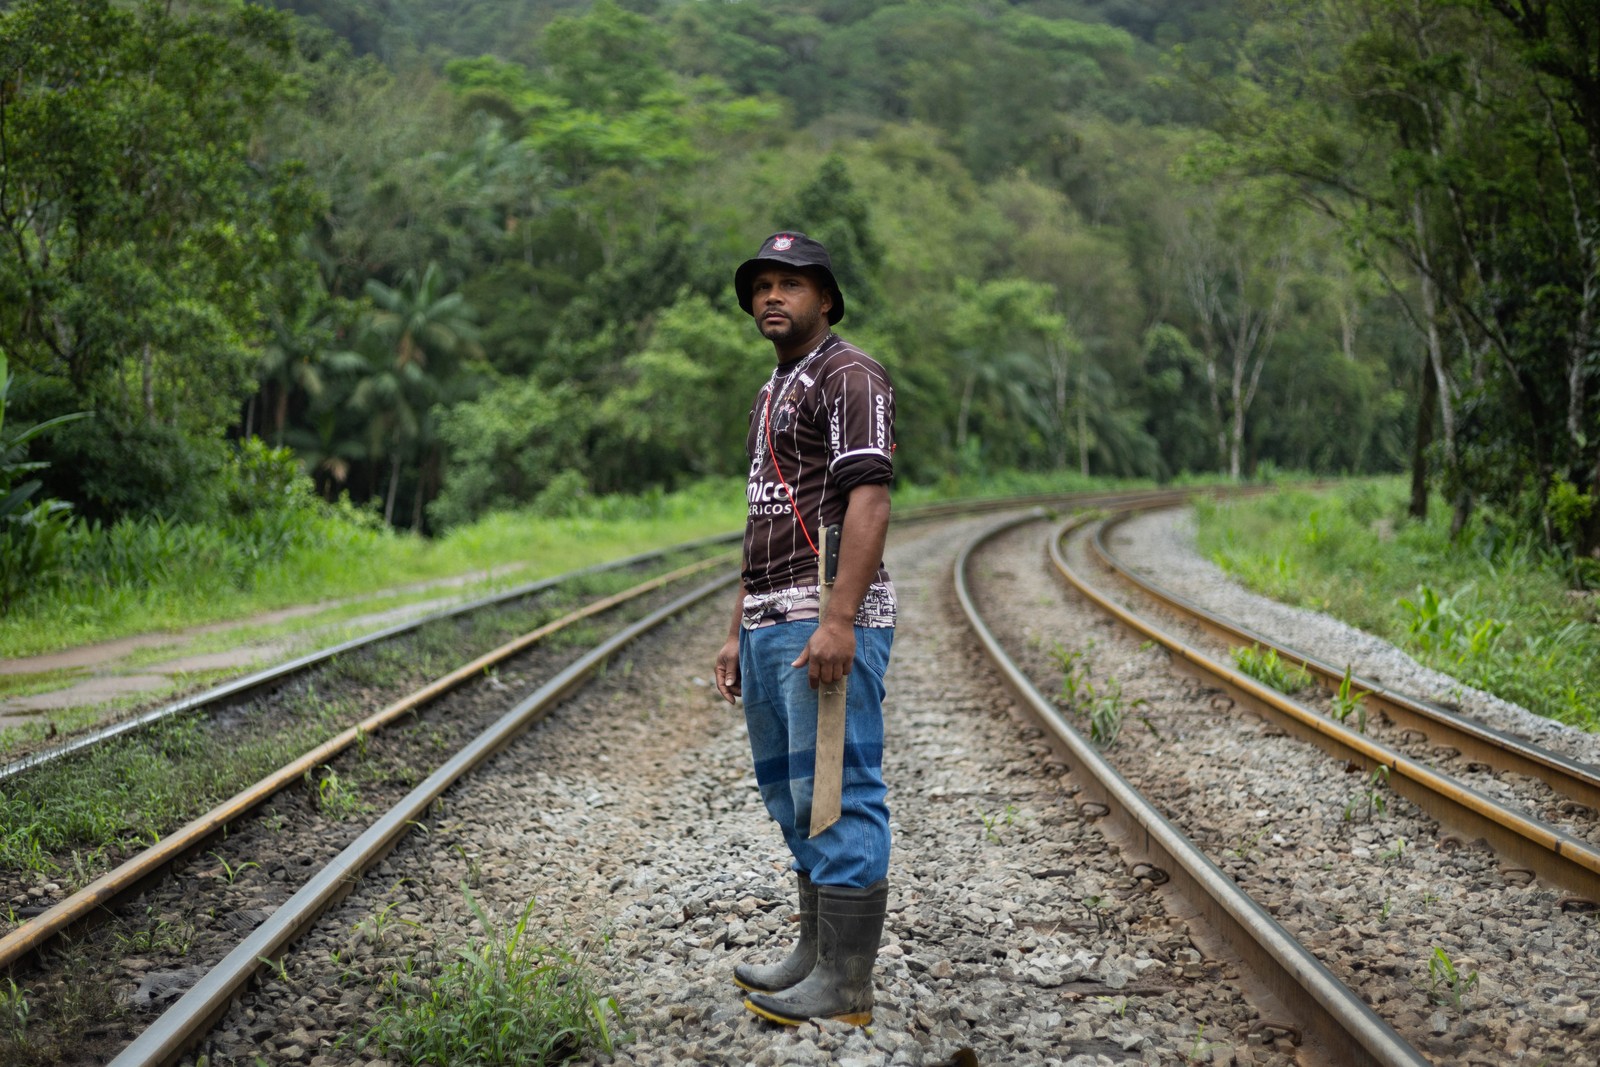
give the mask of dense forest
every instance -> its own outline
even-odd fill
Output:
[[[891,368],[897,383],[899,477],[918,483],[1017,469],[1143,477],[1411,471],[1417,513],[1441,490],[1463,530],[1566,554],[1580,582],[1600,569],[1600,8],[1586,0],[604,0],[9,0],[0,13],[0,603],[48,589],[50,568],[133,527],[221,526],[265,553],[282,541],[285,500],[433,534],[505,508],[556,509],[587,494],[629,493],[742,471],[746,408],[772,357],[731,295],[732,269],[775,229],[800,228],[828,244],[850,307],[841,331]]]

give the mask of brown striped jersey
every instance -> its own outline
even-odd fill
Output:
[[[831,332],[816,349],[800,359],[780,365],[757,393],[751,410],[747,449],[750,462],[747,489],[748,514],[743,553],[745,591],[759,601],[767,594],[812,592],[819,579],[816,549],[821,547],[821,528],[843,521],[849,491],[859,485],[890,482],[893,473],[894,393],[887,373],[879,363]],[[866,604],[889,612],[888,619],[857,621],[865,625],[893,625],[892,587],[881,562]],[[768,616],[806,617],[779,609]],[[762,624],[747,617],[746,625]]]

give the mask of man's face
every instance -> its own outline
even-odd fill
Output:
[[[752,311],[763,336],[776,343],[804,341],[814,335],[826,321],[826,316],[832,305],[832,296],[814,275],[797,269],[773,267],[760,270],[752,280]]]

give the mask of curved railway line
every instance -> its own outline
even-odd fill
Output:
[[[1475,765],[1538,779],[1593,812],[1600,811],[1600,769],[1466,716],[1435,701],[1418,698],[1351,673],[1349,694],[1364,701],[1369,712],[1403,733],[1414,731],[1422,736],[1406,736],[1405,743],[1427,745],[1434,755],[1448,759],[1462,758],[1471,770]],[[1327,693],[1337,693],[1344,684],[1350,665],[1331,663],[1212,612],[1162,587],[1159,583],[1121,562],[1107,546],[1114,530],[1132,514],[1131,510],[1112,517],[1098,528],[1090,541],[1095,561],[1129,582],[1154,602],[1170,608],[1182,625],[1199,628],[1224,641],[1229,648],[1273,649],[1284,662],[1303,668]]]
[[[1595,956],[1594,767],[1510,738],[1454,712],[1355,679],[1370,708],[1370,733],[1339,727],[1324,701],[1302,705],[1226,668],[1217,640],[1265,646],[1268,638],[1220,619],[1176,623],[1188,604],[1145,581],[1109,595],[1095,585],[1135,577],[1106,547],[1117,537],[1080,518],[1061,531],[1028,504],[1118,512],[1175,503],[1179,494],[1135,493],[996,503],[1002,522],[960,507],[925,509],[891,531],[890,563],[906,609],[892,673],[888,778],[899,840],[876,1026],[866,1031],[828,1025],[781,1032],[744,1014],[726,976],[734,959],[787,931],[787,874],[747,776],[741,728],[701,679],[725,619],[726,557],[704,558],[533,630],[467,665],[365,720],[5,937],[0,952],[19,989],[69,991],[89,973],[50,971],[99,940],[107,1020],[60,1056],[125,1065],[180,1062],[372,1063],[373,1010],[394,990],[394,975],[446,959],[472,926],[459,898],[464,883],[502,915],[539,900],[614,986],[634,1039],[598,1063],[945,1063],[969,1047],[981,1063],[1061,1062],[1085,1055],[1132,1063],[1501,1063],[1511,1051],[1582,1064],[1600,1030],[1586,1013],[1600,977],[1576,966],[1562,976],[1550,1023],[1526,991],[1503,1025],[1475,1020],[1470,1007],[1491,993],[1510,1003],[1490,960],[1440,949],[1455,976],[1440,989],[1435,922],[1390,922],[1391,883],[1438,884],[1419,858],[1432,832],[1438,861],[1469,881],[1514,958],[1520,929]],[[317,770],[344,760],[381,764],[385,810],[332,819]],[[1306,813],[1371,863],[1348,872],[1321,853],[1275,868],[1262,853],[1294,850],[1293,821]],[[593,615],[626,614],[576,652],[529,655],[538,639]],[[1279,783],[1218,785],[1202,762],[1248,764],[1270,748]],[[1450,798],[1436,830],[1377,781],[1410,800],[1438,782]],[[1123,732],[1089,742],[1090,696],[1115,698]],[[1386,828],[1373,806],[1406,820],[1411,853],[1373,859]],[[1290,753],[1291,732],[1334,748],[1335,760]],[[405,739],[378,741],[377,721],[397,719]],[[117,922],[84,934],[84,921],[111,911]],[[1315,658],[1284,648],[1278,654],[1315,670]],[[1208,634],[1182,643],[1160,629]],[[1471,784],[1429,765],[1456,765]]]
[[[563,629],[630,604],[665,599],[662,590],[730,557],[724,553],[680,568],[547,622],[389,702],[323,741],[184,824],[151,829],[152,842],[97,877],[73,850],[53,858],[58,869],[74,870],[80,885],[68,894],[55,881],[32,887],[10,879],[0,882],[13,901],[10,928],[0,938],[0,968],[45,990],[37,1017],[66,1003],[65,1013],[89,1024],[86,1030],[51,1040],[44,1062],[97,1056],[127,1029],[117,1018],[119,1005],[100,995],[120,958],[132,956],[146,971],[130,1001],[148,1012],[193,986],[220,1005],[293,935],[294,926],[334,901],[361,869],[379,857],[432,798],[605,664],[609,655],[732,580],[715,581],[596,646],[571,669],[548,663],[531,669],[525,688],[552,672],[562,685],[545,685],[499,720],[507,686],[495,672]],[[437,629],[499,612],[513,616],[555,592],[601,577],[658,569],[663,559],[715,552],[737,536],[730,534],[647,553],[528,584],[334,645],[133,717],[0,767],[0,784],[117,743],[130,743],[160,724],[198,719],[223,732],[242,721],[284,713],[273,702],[316,704],[318,683],[341,685],[327,676],[335,664]],[[240,826],[265,807],[273,824],[285,820],[270,802],[298,785],[312,825],[302,839],[276,843],[269,851],[289,856],[276,867],[237,841]],[[415,734],[419,716],[445,722],[424,739],[387,743],[377,757],[386,764],[370,800],[353,799],[337,767],[367,762],[378,730]],[[315,893],[304,903],[272,886],[260,899],[196,906],[264,864],[285,884],[301,877]],[[162,1061],[182,1046],[194,1024],[153,1026],[128,1055]],[[380,802],[398,804],[317,876],[307,869],[350,836],[349,825]],[[911,521],[929,521],[1015,502],[928,506],[911,512]],[[478,754],[436,781],[437,748],[458,746]],[[252,936],[239,945],[245,955],[200,979],[200,959],[213,961],[259,922]],[[424,801],[395,787],[420,778],[433,790]],[[474,720],[487,725],[497,741],[468,740]],[[1096,496],[1108,502],[1149,497],[1137,492]],[[177,869],[185,871],[174,883],[151,889]],[[455,704],[442,710],[431,705],[448,694]],[[371,689],[359,688],[358,703],[371,703]],[[110,918],[113,929],[88,932]],[[283,697],[298,685],[306,692]]]
[[[1532,963],[1551,926],[1564,927],[1575,944],[1594,946],[1595,811],[1560,796],[1581,790],[1597,768],[1475,722],[1430,702],[1356,681],[1351,698],[1366,696],[1370,730],[1340,723],[1324,693],[1287,696],[1235,668],[1226,648],[1273,647],[1265,636],[1214,615],[1193,615],[1193,605],[1116,561],[1106,546],[1123,515],[1104,523],[1072,521],[1045,540],[1051,566],[1068,589],[1139,644],[1133,660],[1162,659],[1185,679],[1181,686],[1128,687],[1123,695],[1129,729],[1103,753],[1074,733],[1061,737],[1094,811],[1103,812],[1139,869],[1180,885],[1178,892],[1206,913],[1225,950],[1243,954],[1297,1024],[1319,1035],[1335,1063],[1504,1062],[1522,1057],[1536,990],[1577,1009],[1566,1017],[1587,1039],[1553,1026],[1543,1063],[1595,1063],[1594,1028],[1584,1005],[1595,995],[1593,966],[1546,972]],[[1027,670],[1005,661],[1008,680],[1039,721],[1066,728],[1061,705],[1076,706],[1081,727],[1095,702],[1086,654],[1058,647],[1050,657],[1029,649]],[[1432,888],[1421,889],[1423,923],[1396,922],[1394,897],[1425,884],[1412,870],[1426,863],[1461,900],[1454,909]],[[1472,1018],[1459,994],[1495,982],[1484,1020]],[[1475,930],[1486,916],[1492,937],[1461,954],[1451,928]],[[1344,668],[1322,665],[1321,686],[1337,690]],[[1314,663],[1314,658],[1280,644],[1276,650],[1287,663]],[[1322,766],[1291,738],[1308,741],[1334,758]],[[1447,742],[1472,735],[1471,759]],[[1409,830],[1386,835],[1381,827],[1404,817]],[[1211,889],[1248,892],[1250,899],[1229,901]],[[1539,816],[1545,810],[1562,814],[1559,828]],[[1428,922],[1433,906],[1455,920]],[[1063,690],[1054,700],[1041,692],[1053,682]],[[1466,784],[1440,765],[1474,776]]]
[[[1223,662],[1198,643],[1176,636],[1121,606],[1068,563],[1060,538],[1052,545],[1052,559],[1060,573],[1082,594],[1170,651],[1235,700],[1369,773],[1380,766],[1389,786],[1459,833],[1485,839],[1508,861],[1507,872],[1538,876],[1574,891],[1562,903],[1568,909],[1600,910],[1600,833],[1594,802],[1600,795],[1600,768],[1577,761],[1461,716],[1437,705],[1353,676],[1348,697],[1367,706],[1357,725],[1260,683],[1244,671]],[[1222,636],[1225,649],[1272,649],[1282,661],[1305,669],[1327,694],[1339,691],[1346,671],[1212,614],[1117,565],[1106,545],[1107,522],[1090,537],[1094,558],[1129,582],[1183,624]],[[1532,786],[1511,797],[1495,797],[1441,768],[1454,762],[1481,783],[1499,783],[1496,773],[1511,772]],[[1581,800],[1560,805],[1566,828],[1532,814],[1549,804],[1552,791]],[[1366,726],[1368,716],[1375,716],[1371,735]]]
[[[436,796],[454,777],[428,778],[446,754],[483,728],[499,742],[545,712],[560,694],[603,665],[608,653],[682,608],[683,597],[672,588],[716,565],[725,573],[695,595],[726,585],[731,557],[725,550],[564,613],[391,701],[180,827],[163,828],[154,843],[0,937],[0,964],[37,982],[40,956],[46,985],[60,1004],[98,987],[130,955],[154,967],[155,983],[141,983],[133,1003],[153,1005],[197,982],[200,960],[215,959],[244,931],[268,932],[287,918],[285,889],[321,856],[337,852],[359,820],[377,806],[414,801],[420,790],[404,788],[423,778]],[[248,716],[267,717],[306,694],[283,692],[303,684],[316,704],[315,686],[304,676],[354,650],[412,635],[424,628],[512,605],[510,624],[551,613],[537,597],[608,570],[621,574],[658,564],[667,553],[652,553],[523,588],[301,659],[143,717],[139,727],[205,711],[205,728],[226,734]],[[541,643],[607,613],[623,617],[624,629],[570,663],[571,653]],[[98,1055],[122,1027],[96,1019],[81,1041],[59,1044],[47,1058],[65,1061]],[[272,824],[294,823],[282,840],[251,857],[240,853],[262,808]],[[243,872],[266,867],[274,877],[252,900],[226,899]],[[90,752],[94,745],[138,743],[127,729],[111,729],[57,758]],[[360,836],[368,863],[393,843],[396,829],[381,818],[384,834]],[[525,679],[540,699],[506,710],[505,692]],[[480,738],[476,757],[455,756],[455,777],[492,752]],[[324,905],[349,886],[337,879]],[[109,919],[109,927],[84,934],[85,927]],[[201,849],[214,844],[207,863],[196,861]],[[526,614],[513,603],[535,597]],[[691,554],[716,542],[683,546]],[[171,958],[184,964],[173,971],[162,966]],[[348,784],[362,778],[367,788],[358,792]],[[647,620],[625,625],[642,609]],[[340,879],[360,874],[347,864]],[[299,795],[283,803],[284,791]]]

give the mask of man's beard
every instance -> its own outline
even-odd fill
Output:
[[[804,318],[799,318],[786,315],[784,320],[778,323],[770,324],[763,322],[759,325],[763,336],[772,341],[787,341],[809,336],[817,327],[819,316],[814,315]]]

